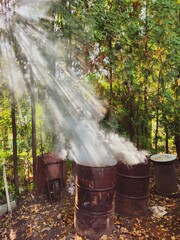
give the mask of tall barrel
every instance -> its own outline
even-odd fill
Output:
[[[179,197],[180,195],[178,188],[178,184],[177,179],[175,165],[176,156],[172,154],[154,154],[156,155],[152,155],[150,158],[153,162],[153,167],[155,179],[155,186],[156,190],[160,195],[172,197]]]
[[[109,234],[113,231],[114,227],[114,217],[115,197],[116,175],[116,166],[98,167],[92,167],[76,164],[76,185],[75,208],[74,223],[75,229],[78,235],[87,237],[90,239],[98,239],[101,235],[105,234]]]
[[[149,186],[150,166],[148,160],[146,163],[142,163],[135,165],[129,166],[123,163],[119,162],[118,161],[117,168],[117,179],[116,188],[115,209],[116,213],[122,216],[133,217],[143,216],[147,214],[148,209],[149,197]]]

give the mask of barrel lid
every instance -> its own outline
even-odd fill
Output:
[[[158,162],[167,162],[172,161],[176,159],[176,156],[173,154],[156,154],[154,155],[153,155],[149,158],[153,161]]]

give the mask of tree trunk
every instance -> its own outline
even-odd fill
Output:
[[[18,164],[17,147],[17,135],[16,118],[16,110],[15,97],[13,91],[11,94],[11,113],[12,125],[13,141],[13,158],[14,174],[14,178],[15,190],[18,195],[19,193],[19,189],[18,172]]]
[[[110,109],[112,107],[113,103],[113,76],[112,63],[111,56],[112,58],[111,54],[112,56],[112,40],[111,37],[108,41],[108,45],[110,54],[109,59],[110,59],[109,64],[110,65],[109,68],[109,77],[110,91],[110,107],[111,105]]]
[[[37,168],[36,153],[36,115],[35,98],[35,90],[34,92],[35,85],[34,80],[32,74],[32,70],[30,69],[31,74],[30,78],[31,76],[31,84],[30,88],[31,100],[31,106],[32,122],[32,150],[33,166],[33,174],[34,186],[36,192],[37,176],[37,170],[36,172]]]
[[[67,57],[67,67],[72,67],[72,61],[73,63],[72,56],[72,34],[71,29],[72,28],[68,27],[68,42]],[[68,1],[68,11],[70,15],[71,13],[71,1]]]
[[[138,123],[135,129],[136,133],[136,146],[139,150],[140,146],[140,135],[139,137],[140,131],[140,126]],[[140,99],[139,99],[137,104],[136,115],[136,123],[140,122],[139,121],[139,115],[140,103]]]
[[[180,135],[179,134],[175,134],[175,141],[177,156],[178,160],[180,160]]]
[[[167,153],[169,153],[169,140],[168,142],[169,138],[168,128],[166,126],[165,130],[165,134],[166,134],[165,138],[166,152]]]
[[[177,156],[177,157],[180,162],[180,120],[178,114],[176,114],[175,117],[175,136],[174,136],[176,148]],[[180,70],[179,73],[178,77],[176,81],[176,91],[175,89],[176,102],[177,108],[179,105],[179,97],[180,89],[179,85],[178,80],[180,77]]]
[[[161,74],[162,69],[160,69],[158,79],[157,94],[157,100],[158,100],[156,104],[157,105],[156,110],[156,122],[155,137],[155,149],[157,154],[158,150],[158,140],[159,124],[159,100],[160,92]]]
[[[149,52],[148,44],[148,40],[146,40],[145,43],[144,56],[146,64],[144,65],[148,66],[144,69],[144,87],[143,91],[144,95],[144,112],[143,116],[145,120],[143,124],[143,133],[142,133],[145,137],[146,141],[146,145],[152,141],[150,141],[151,135],[151,134],[149,130],[150,126],[149,122],[150,123],[148,116],[149,116],[148,99],[148,91],[149,73],[149,65],[148,50]],[[145,11],[145,31],[144,38],[147,39],[148,39],[147,37],[149,33],[149,23],[147,9],[148,11],[148,1],[146,1],[145,6],[146,4]],[[145,147],[144,145],[143,147]]]
[[[159,110],[157,106],[156,113],[156,122],[155,137],[155,150],[157,154],[158,151],[158,137],[159,123]]]

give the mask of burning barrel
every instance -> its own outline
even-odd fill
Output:
[[[112,166],[102,167],[92,167],[76,164],[76,188],[75,207],[74,224],[76,232],[81,236],[85,236],[91,239],[98,239],[101,235],[105,234],[109,234],[113,231],[114,227],[114,208],[116,177],[116,165]]]
[[[176,156],[172,154],[155,154],[150,157],[153,163],[153,167],[155,179],[155,187],[157,192],[162,195],[167,196],[174,196],[178,195],[179,197],[177,179],[176,175],[175,164]]]
[[[147,214],[148,210],[149,196],[149,184],[150,168],[149,161],[130,166],[125,164],[121,162],[118,162],[117,167],[117,179],[116,188],[115,209],[116,213],[122,216],[133,217],[143,216]]]

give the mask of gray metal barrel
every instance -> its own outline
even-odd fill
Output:
[[[159,195],[170,196],[174,196],[178,195],[179,197],[177,180],[176,173],[175,164],[176,156],[172,154],[155,154],[150,157],[153,163],[153,170],[155,178],[155,186],[157,193],[161,194]]]
[[[76,187],[75,206],[74,223],[75,229],[78,235],[87,237],[90,239],[98,239],[101,235],[105,234],[109,234],[113,231],[114,227],[114,215],[115,197],[116,175],[116,166],[98,167],[92,167],[76,164]]]
[[[148,211],[149,197],[149,186],[150,166],[148,160],[147,162],[138,164],[136,165],[129,166],[121,162],[118,162],[117,167],[117,177],[116,190],[115,207],[115,211],[118,215],[130,217],[135,217],[142,216],[146,215]]]

